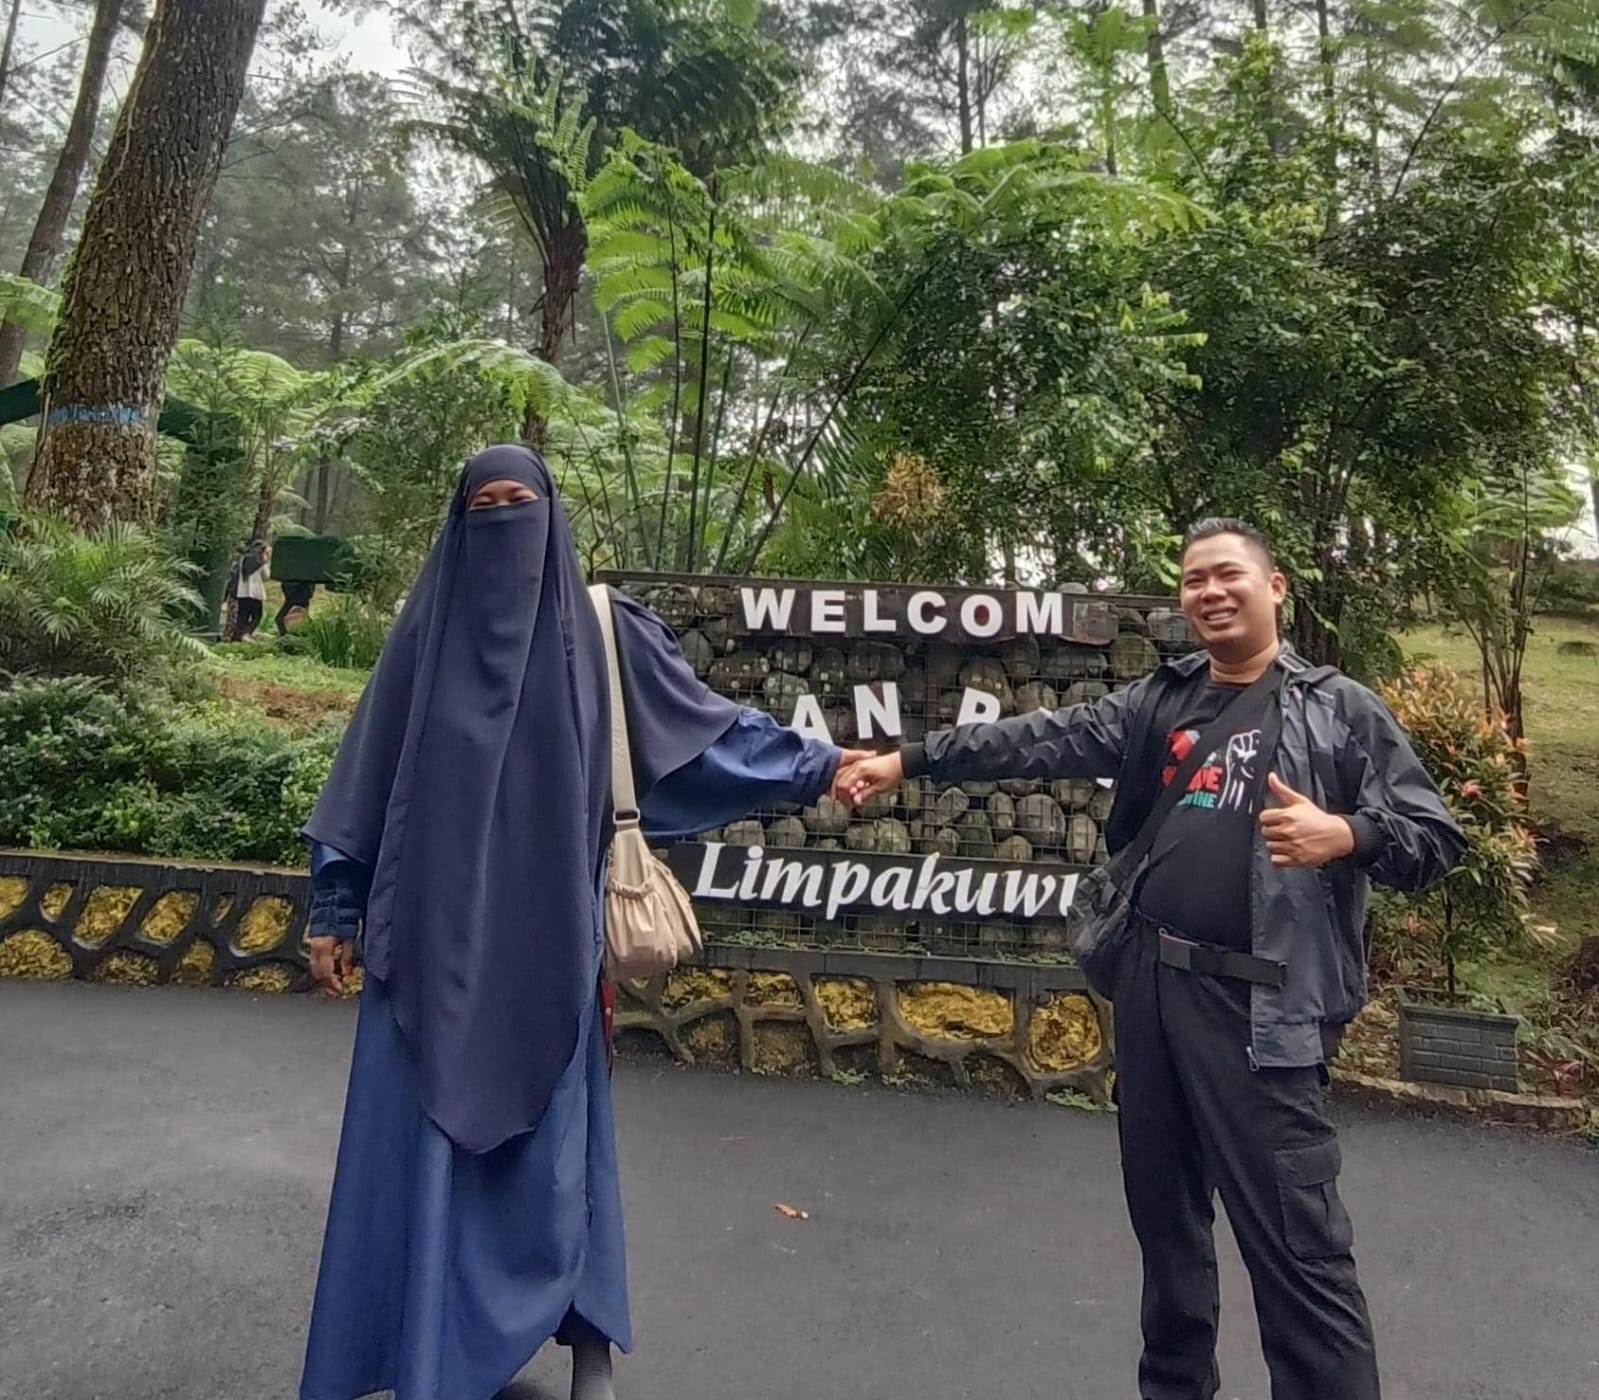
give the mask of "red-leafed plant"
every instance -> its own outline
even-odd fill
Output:
[[[1456,969],[1461,961],[1517,948],[1528,940],[1527,893],[1537,865],[1534,836],[1528,824],[1520,786],[1526,741],[1509,736],[1500,715],[1485,715],[1480,690],[1465,677],[1441,667],[1415,668],[1378,688],[1403,725],[1421,761],[1435,779],[1468,840],[1463,861],[1444,881],[1427,893],[1388,905],[1376,925],[1389,946],[1378,950],[1380,960],[1396,967],[1413,966],[1443,983],[1451,1000],[1457,996]]]

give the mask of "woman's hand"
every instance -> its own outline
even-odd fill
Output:
[[[895,787],[904,779],[903,759],[899,751],[881,755],[863,754],[853,761],[842,764],[835,780],[834,791],[839,800],[858,806],[870,797]],[[861,751],[847,751],[846,758],[851,754]]]
[[[851,800],[844,785],[844,779],[847,772],[860,763],[875,757],[874,751],[861,749],[847,748],[840,750],[840,760],[834,776],[829,795],[835,800],[848,804]]]
[[[309,940],[310,974],[315,984],[322,990],[342,995],[345,989],[345,979],[354,972],[356,965],[356,941],[352,939],[341,940],[330,937],[314,937]]]

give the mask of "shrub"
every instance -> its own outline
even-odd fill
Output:
[[[213,704],[176,708],[168,697],[118,690],[93,680],[32,678],[0,692],[0,844],[114,851],[195,859],[302,864],[304,856],[299,834],[329,769],[339,738],[335,727],[298,739]]]
[[[376,608],[360,599],[347,595],[341,597],[331,606],[312,613],[296,631],[297,643],[306,653],[325,664],[336,668],[369,670],[375,665],[389,629],[390,621]]]
[[[34,515],[22,518],[13,531],[0,535],[0,664],[13,671],[122,677],[168,669],[175,662],[192,661],[204,656],[204,647],[186,632],[184,621],[201,605],[191,583],[195,567],[172,559],[152,536],[134,526],[120,522],[86,535],[57,519]]]
[[[1538,601],[1538,610],[1544,613],[1585,619],[1590,618],[1599,607],[1599,570],[1577,564],[1562,562],[1552,568]]]
[[[1485,715],[1479,686],[1456,673],[1437,667],[1413,669],[1378,689],[1406,729],[1419,758],[1436,781],[1468,840],[1463,861],[1441,884],[1423,895],[1385,902],[1376,926],[1387,944],[1378,955],[1398,968],[1417,962],[1444,982],[1451,998],[1456,994],[1456,967],[1460,961],[1522,946],[1527,938],[1527,894],[1536,866],[1536,850],[1518,783],[1525,743],[1510,739],[1499,716]]]

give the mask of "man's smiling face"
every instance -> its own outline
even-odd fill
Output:
[[[1207,650],[1223,659],[1244,659],[1258,654],[1273,643],[1277,635],[1277,612],[1287,593],[1285,576],[1271,567],[1263,551],[1252,541],[1237,534],[1221,533],[1196,540],[1184,553],[1182,568],[1181,605],[1193,631]]]

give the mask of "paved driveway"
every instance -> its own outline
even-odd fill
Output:
[[[1133,1246],[1118,1194],[1114,1121],[1064,1110],[741,1077],[641,1061],[620,1065],[616,1078],[639,1350],[619,1371],[620,1400],[1133,1400],[1137,1281]],[[234,994],[0,982],[0,1396],[5,1400],[286,1400],[293,1396],[336,1140],[353,1019],[350,1006]],[[1599,1395],[1599,1153],[1511,1133],[1345,1113],[1346,1183],[1391,1400],[1595,1400]],[[1224,1397],[1268,1400],[1245,1277],[1229,1242],[1224,1243]],[[527,1400],[565,1397],[562,1358],[543,1354],[521,1385]],[[778,1201],[809,1210],[805,1223],[780,1216]]]

